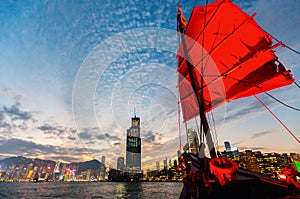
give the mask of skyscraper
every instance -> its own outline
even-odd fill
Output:
[[[229,141],[225,141],[227,142],[224,142],[226,152],[227,151],[231,151],[231,146]]]
[[[135,116],[132,119],[132,123],[130,128],[128,129],[127,130],[127,135],[126,154],[126,170],[131,173],[140,173],[141,171],[141,147],[140,128],[140,118]]]
[[[160,171],[160,162],[158,161],[156,161],[156,170],[159,171]]]
[[[164,165],[164,169],[167,169],[168,168],[167,161],[167,157],[164,161],[163,159]]]
[[[196,131],[192,129],[188,129],[187,133],[189,145],[190,152],[194,154],[198,154],[199,150],[199,140],[198,135]]]
[[[124,157],[119,157],[117,160],[117,170],[124,171],[124,166],[125,168],[124,161]]]
[[[105,165],[105,156],[102,156],[101,162]]]

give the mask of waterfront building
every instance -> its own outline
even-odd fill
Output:
[[[239,158],[238,166],[244,169],[259,173],[261,172],[259,165],[259,162],[257,158],[257,154],[253,152],[251,151],[253,150],[247,150],[243,153],[240,153],[240,160]]]
[[[117,170],[124,171],[124,166],[125,168],[124,161],[124,157],[119,157],[117,160]]]
[[[199,140],[197,132],[193,129],[188,129],[187,132],[189,146],[190,152],[194,154],[198,154],[199,150]]]
[[[225,147],[225,151],[231,151],[231,146],[229,141],[225,141],[227,142],[224,142]]]
[[[261,168],[261,173],[263,173],[273,178],[275,178],[277,177],[277,173],[280,173],[282,168],[282,163],[283,163],[281,155],[277,153],[263,153],[262,156],[264,166],[262,167]]]
[[[102,156],[101,161],[101,163],[105,165],[105,156]]]
[[[293,163],[293,164],[300,175],[300,155],[295,153],[291,153],[290,156],[291,160]],[[300,179],[299,180],[300,182]]]
[[[141,171],[141,147],[140,128],[140,118],[135,116],[132,119],[131,127],[128,130],[127,128],[127,133],[126,152],[126,170],[131,173],[140,173]]]
[[[104,164],[101,164],[100,166],[100,170],[99,179],[100,181],[104,181],[106,178],[106,168]]]
[[[168,168],[167,163],[167,157],[164,161],[164,169],[167,169]]]
[[[231,147],[230,143],[231,142],[228,141],[224,142],[225,148],[224,152],[221,152],[222,156],[228,158],[235,160],[239,161],[237,160],[239,160],[238,155],[239,157],[239,152],[237,147]]]
[[[173,167],[175,168],[179,167],[178,166],[176,158],[173,162]]]
[[[159,171],[160,169],[160,162],[158,161],[156,161],[156,170]]]

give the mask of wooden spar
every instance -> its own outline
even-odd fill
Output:
[[[214,145],[211,134],[210,134],[208,122],[204,111],[204,106],[203,108],[204,103],[203,94],[202,97],[197,94],[198,87],[197,89],[196,86],[193,75],[192,71],[193,69],[193,67],[191,63],[187,61],[189,58],[187,51],[186,45],[184,37],[184,35],[181,31],[181,38],[184,54],[186,63],[188,67],[189,74],[193,90],[196,96],[197,101],[198,103],[199,111],[201,122],[203,129],[207,142],[211,158],[215,158],[217,157]],[[203,82],[204,81],[202,75],[201,76],[201,82]]]

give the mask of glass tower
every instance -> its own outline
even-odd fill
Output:
[[[140,118],[135,116],[135,117],[132,118],[132,123],[130,128],[128,129],[127,130],[126,159],[126,170],[131,173],[140,173],[141,171],[141,147],[140,128]]]

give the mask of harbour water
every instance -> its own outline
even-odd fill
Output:
[[[170,182],[101,182],[45,182],[37,183],[7,182],[4,183],[0,183],[0,198],[70,198],[81,198],[79,199],[88,198],[105,198],[110,199],[125,198],[130,199],[153,198],[162,198],[175,199],[179,198],[180,193],[184,183]]]

